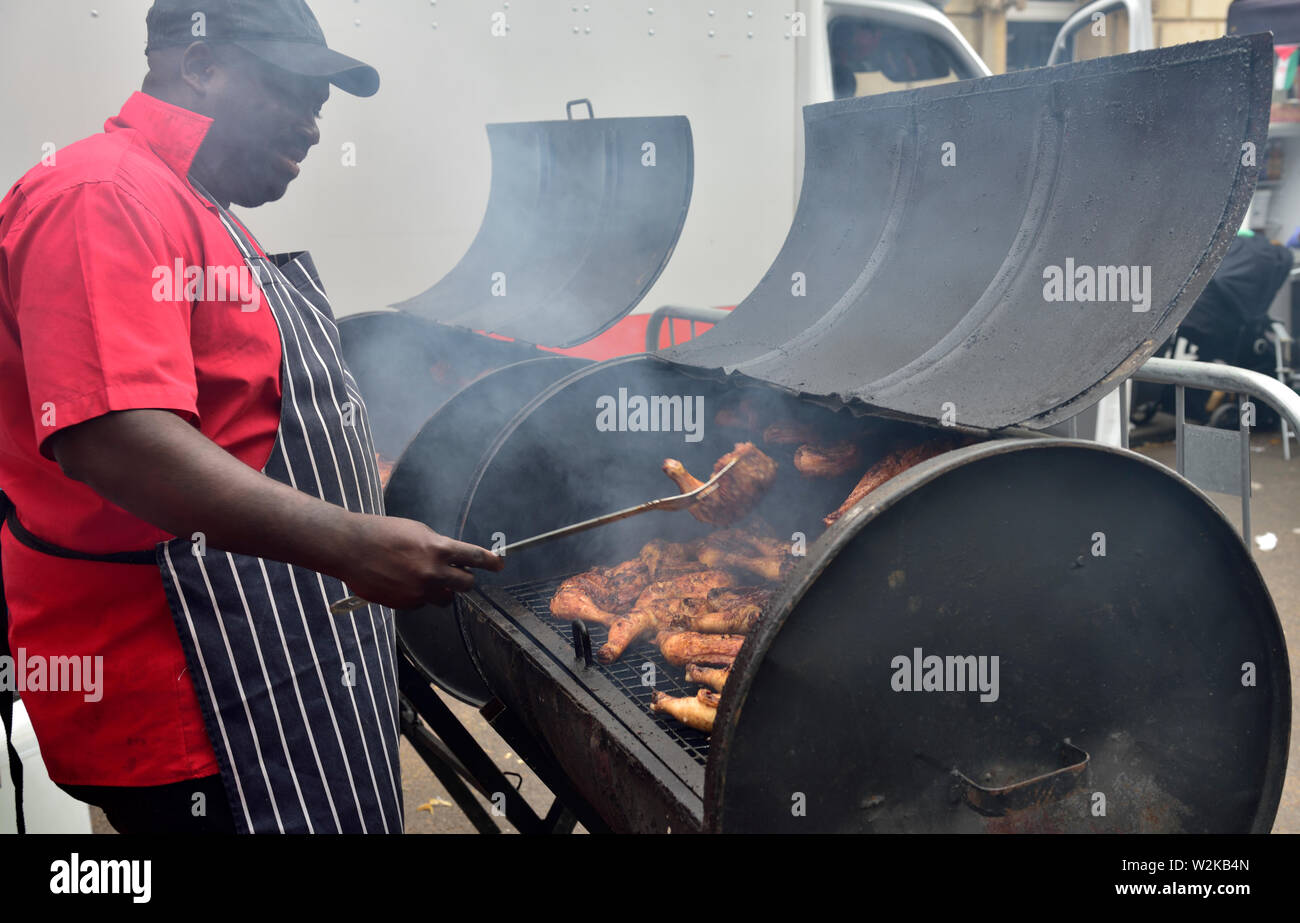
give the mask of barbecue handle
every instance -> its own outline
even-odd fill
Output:
[[[989,788],[982,786],[956,768],[950,770],[958,782],[962,799],[975,812],[988,817],[1004,816],[1018,810],[1059,800],[1074,791],[1086,777],[1091,758],[1087,752],[1065,740],[1059,746],[1060,761],[1067,765],[1043,774],[1004,786]]]
[[[586,98],[571,100],[566,103],[566,113],[568,120],[573,120],[573,109],[575,106],[585,104],[588,115],[588,119],[594,119],[594,111],[590,100]]]

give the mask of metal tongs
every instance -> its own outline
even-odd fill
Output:
[[[497,553],[504,558],[513,552],[619,521],[651,511],[675,511],[687,508],[715,491],[721,478],[738,462],[734,458],[706,482],[689,492],[653,500],[618,511],[582,521],[524,539],[507,545]],[[332,614],[339,615],[349,613],[370,603],[366,600],[354,595],[337,601],[330,605],[329,610]]]

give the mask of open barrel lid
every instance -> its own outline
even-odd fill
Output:
[[[664,117],[600,118],[489,124],[487,128],[492,160],[491,188],[483,222],[468,251],[451,271],[430,289],[394,307],[442,323],[500,335],[543,346],[570,347],[592,339],[630,312],[651,288],[674,250],[689,206],[693,179],[693,148],[689,121],[683,116]]]
[[[801,198],[788,238],[770,270],[749,297],[711,330],[662,354],[677,365],[754,378],[827,402],[980,428],[1051,425],[1088,407],[1139,367],[1177,327],[1218,265],[1250,204],[1268,126],[1272,57],[1270,36],[1254,34],[805,107],[805,172]]]

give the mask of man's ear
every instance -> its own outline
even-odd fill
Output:
[[[192,44],[185,49],[181,61],[181,78],[199,98],[205,98],[216,80],[222,65],[212,45],[201,41]]]

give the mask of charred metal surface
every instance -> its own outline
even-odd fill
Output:
[[[446,401],[417,433],[393,470],[384,495],[387,514],[421,521],[442,534],[456,535],[460,505],[481,458],[505,423],[540,390],[566,374],[590,364],[587,360],[553,355],[512,364],[475,380]],[[448,612],[429,606],[397,612],[398,640],[427,677],[444,690],[471,705],[482,706],[490,695],[468,655],[456,621]]]
[[[756,289],[725,319],[703,335],[662,354],[674,363],[767,381],[796,393],[928,420],[938,419],[949,402],[962,425],[991,429],[1017,424],[1047,427],[1093,404],[1167,339],[1209,279],[1242,221],[1253,190],[1268,125],[1272,58],[1269,35],[1230,38],[805,107],[805,174],[799,205],[786,244]],[[1124,266],[1146,290],[1141,299],[1110,274],[1106,293],[1070,284],[1070,300],[1047,300],[1051,268],[1076,278],[1081,266],[1095,274]]]
[[[1132,453],[1086,442],[998,440],[949,452],[899,475],[871,494],[812,545],[737,660],[716,720],[706,784],[706,830],[813,832],[1268,832],[1277,809],[1285,768],[1290,719],[1289,667],[1280,623],[1257,569],[1230,525],[1207,498],[1167,469]],[[1066,740],[1087,754],[1087,780],[988,817],[973,810],[952,769],[991,792],[1040,777],[1061,764],[1060,743]],[[999,657],[997,692],[897,689],[926,657]]]
[[[428,290],[394,307],[448,325],[504,335],[538,345],[570,347],[596,336],[632,310],[655,282],[675,247],[689,205],[693,179],[693,142],[687,118],[679,117],[609,118],[492,124],[487,126],[492,159],[491,189],[483,222],[468,251],[446,276]],[[648,163],[647,143],[653,144],[653,163]]]
[[[565,770],[575,790],[592,806],[613,832],[699,832],[702,816],[701,789],[703,773],[697,765],[686,766],[674,744],[645,715],[637,713],[618,691],[605,688],[589,667],[581,678],[574,673],[584,669],[574,662],[572,649],[547,639],[547,629],[529,623],[532,616],[508,597],[490,590],[463,596],[463,621],[476,661],[485,675],[499,681],[492,690],[550,760]],[[664,759],[678,763],[675,773]],[[693,772],[692,785],[682,779]]]

